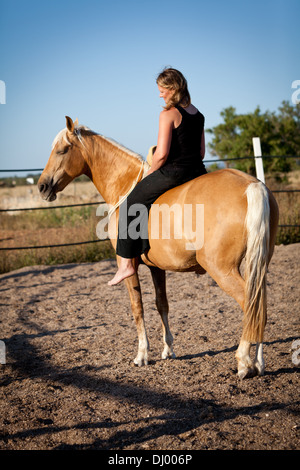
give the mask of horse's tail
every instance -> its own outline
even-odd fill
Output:
[[[243,339],[250,342],[262,342],[264,330],[267,319],[266,280],[269,250],[270,228],[270,210],[268,192],[264,184],[260,182],[248,184],[246,191],[248,207],[245,222],[247,234],[247,246],[245,258],[245,294]]]

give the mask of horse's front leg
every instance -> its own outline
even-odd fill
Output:
[[[161,317],[162,322],[163,336],[164,348],[162,354],[162,359],[171,358],[175,358],[175,355],[173,351],[173,337],[170,330],[168,320],[168,315],[169,309],[168,302],[166,294],[166,286],[165,271],[155,267],[150,268],[153,281],[155,287],[156,297],[156,303],[157,309]]]
[[[143,306],[142,302],[142,298],[139,280],[137,272],[134,275],[126,279],[125,282],[129,293],[132,311],[135,323],[137,328],[138,340],[138,353],[135,359],[134,358],[134,363],[139,366],[146,365],[148,364],[148,355],[149,345],[145,327]]]

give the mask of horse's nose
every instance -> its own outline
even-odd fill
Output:
[[[39,192],[42,194],[46,193],[46,192],[48,189],[49,185],[45,183],[39,183],[38,186]]]

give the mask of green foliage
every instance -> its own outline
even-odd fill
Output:
[[[217,156],[222,159],[226,159],[253,156],[253,152],[252,137],[260,137],[263,156],[300,156],[300,105],[291,106],[288,101],[283,101],[277,112],[268,112],[262,113],[258,106],[253,113],[243,114],[237,114],[234,107],[225,108],[220,114],[223,119],[222,123],[206,131],[213,135],[212,141],[208,145],[212,155]],[[264,168],[266,173],[286,172],[291,170],[295,160],[279,158],[264,158]],[[247,159],[236,162],[226,162],[227,166],[234,167],[248,173],[255,174],[255,166],[254,159]]]
[[[276,239],[276,243],[277,245],[282,244],[286,245],[296,243],[300,243],[300,234],[299,227],[283,227],[278,229],[278,231]]]

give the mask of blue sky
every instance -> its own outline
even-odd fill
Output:
[[[6,84],[6,104],[0,104],[0,168],[43,168],[48,159],[52,140],[65,125],[64,115],[68,115],[94,130],[114,139],[145,157],[150,146],[157,142],[158,118],[163,103],[160,99],[155,81],[157,75],[165,65],[180,69],[187,78],[193,102],[205,115],[207,129],[221,122],[220,111],[228,106],[234,106],[239,113],[251,112],[259,105],[262,111],[275,111],[284,99],[291,102],[292,82],[300,78],[300,30],[299,26],[300,0],[184,0],[153,0],[149,1],[123,0],[98,1],[58,0],[0,0],[0,79]]]

